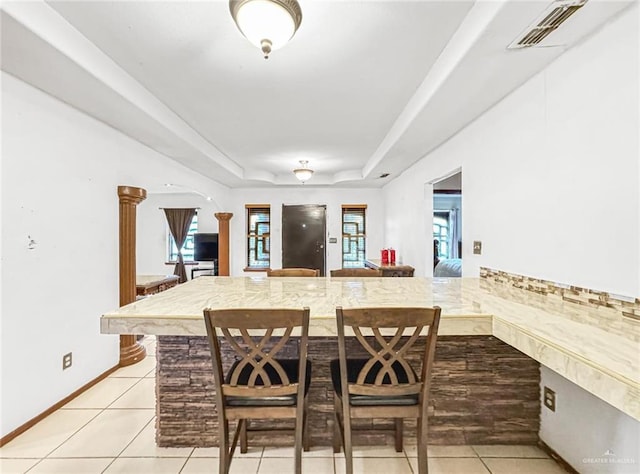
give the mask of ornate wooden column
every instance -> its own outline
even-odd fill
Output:
[[[230,276],[229,261],[229,220],[233,217],[233,213],[214,213],[219,222],[218,237],[218,276]]]
[[[146,198],[146,190],[141,188],[126,186],[118,186],[119,206],[119,279],[120,307],[136,301],[136,206]],[[136,335],[120,335],[120,366],[131,365],[144,359],[146,355],[146,349],[136,341]]]

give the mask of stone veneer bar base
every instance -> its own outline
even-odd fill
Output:
[[[442,336],[438,338],[431,393],[429,424],[429,444],[535,444],[538,440],[540,413],[540,376],[539,363],[492,336]],[[209,447],[218,445],[214,384],[208,340],[201,336],[159,336],[157,354],[157,444],[162,447]],[[337,339],[333,337],[311,337],[309,344],[309,358],[313,361],[312,381],[309,393],[309,432],[312,446],[330,446],[332,442],[333,412],[333,394],[329,372],[329,361],[337,356]],[[250,434],[249,441],[263,446],[291,446],[294,440],[290,434],[273,431],[266,435]],[[391,435],[372,431],[354,434],[354,445],[392,444]],[[392,420],[365,420],[356,426],[371,429],[391,427]],[[415,444],[415,421],[405,420],[406,444]],[[271,428],[292,426],[288,421],[270,420],[265,426]],[[298,352],[297,340],[284,350],[292,357]],[[258,427],[262,423],[258,421],[249,425]]]

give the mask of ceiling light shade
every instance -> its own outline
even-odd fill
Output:
[[[297,179],[303,183],[304,183],[312,177],[314,171],[308,168],[308,161],[304,160],[300,160],[301,168],[294,169],[293,172]]]
[[[271,51],[278,49],[286,44],[293,36],[300,25],[302,18],[301,8],[296,0],[230,0],[229,5],[232,16],[239,29],[248,40],[263,51],[266,60]]]

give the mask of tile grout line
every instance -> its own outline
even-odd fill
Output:
[[[190,456],[186,458],[185,458],[183,463],[178,472],[178,474],[182,473],[187,463],[190,458]]]
[[[144,375],[143,377],[139,377],[137,382],[136,382],[130,387],[122,393],[108,405],[105,409],[105,410],[110,409],[119,409],[117,408],[110,408],[110,407],[125,395],[140,383],[144,378]],[[125,378],[127,377],[123,377],[121,378]]]
[[[480,459],[480,461],[489,473],[490,474],[492,474],[492,471],[489,466],[485,463],[484,459],[480,456],[478,456],[478,459]]]
[[[408,454],[406,448],[406,446],[403,441],[403,452],[405,459],[409,466],[409,470],[412,474],[416,474],[415,473],[412,466],[410,461],[409,460]]]

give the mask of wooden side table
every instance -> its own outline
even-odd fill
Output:
[[[179,280],[179,277],[175,275],[136,275],[136,296],[146,296],[158,293],[164,291],[177,285]]]
[[[382,265],[381,260],[372,259],[370,260],[365,260],[365,267],[375,269],[381,271],[383,277],[413,277],[415,269],[408,265]]]

